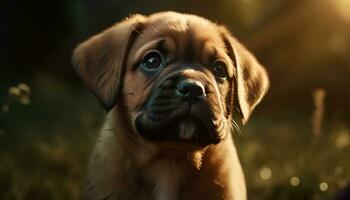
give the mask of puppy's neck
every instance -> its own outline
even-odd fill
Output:
[[[154,196],[156,200],[177,200],[178,198],[178,192],[180,184],[184,175],[183,173],[184,173],[177,164],[176,162],[172,161],[168,161],[162,160],[164,161],[159,161],[152,166],[147,170],[149,178],[153,180],[150,181],[154,182]]]
[[[139,172],[153,185],[153,189],[152,193],[155,200],[175,200],[179,199],[179,194],[180,186],[182,185],[200,169],[202,156],[204,151],[193,151],[195,152],[178,151],[170,148],[166,149],[155,146],[145,141],[137,135],[126,135],[128,134],[132,134],[132,127],[123,127],[119,125],[114,129],[116,133],[116,138],[126,155],[130,158],[132,163],[134,163]],[[115,115],[110,116],[111,126],[116,122],[121,120],[118,114],[121,112],[116,112]]]

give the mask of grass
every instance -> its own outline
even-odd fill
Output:
[[[350,177],[349,168],[350,170],[350,162],[346,158],[350,149],[349,144],[350,131],[344,124],[340,122],[330,125],[326,128],[320,137],[316,139],[312,133],[312,127],[305,124],[306,117],[301,116],[297,119],[280,118],[260,119],[255,119],[257,125],[253,124],[251,127],[247,127],[246,134],[239,138],[238,146],[246,176],[248,184],[248,189],[251,199],[276,199],[280,200],[297,199],[330,199],[332,195],[347,184]],[[270,175],[266,177],[263,172],[267,169],[271,171]],[[297,179],[298,183],[291,183],[293,179]],[[257,123],[263,120],[268,122],[260,124]]]

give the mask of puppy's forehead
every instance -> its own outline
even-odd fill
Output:
[[[136,45],[142,45],[146,42],[156,40],[160,38],[169,38],[173,40],[179,50],[183,49],[202,50],[204,44],[212,44],[219,48],[226,48],[223,42],[220,34],[218,30],[217,25],[208,20],[198,16],[186,14],[182,14],[170,12],[166,12],[162,13],[151,15],[146,22],[138,41]]]
[[[183,14],[169,12],[163,13],[162,13],[149,16],[148,25],[152,26],[160,31],[181,33],[185,33],[189,31],[193,31],[196,32],[196,30],[205,29],[211,31],[215,31],[216,25],[208,20],[204,18],[195,15]]]

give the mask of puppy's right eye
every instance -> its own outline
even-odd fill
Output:
[[[222,81],[226,80],[227,77],[226,66],[225,62],[221,60],[218,60],[214,62],[213,68],[212,71],[213,69],[213,73],[217,78],[218,80]]]
[[[161,53],[157,51],[152,51],[148,53],[147,53],[145,57],[143,59],[142,64],[142,68],[146,70],[147,71],[155,71],[159,69],[161,67],[163,67],[163,59]]]

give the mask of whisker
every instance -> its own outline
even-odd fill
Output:
[[[233,119],[231,119],[231,120],[233,131],[238,133],[238,135],[241,135],[242,132],[237,122]],[[234,131],[235,130],[237,131]]]

